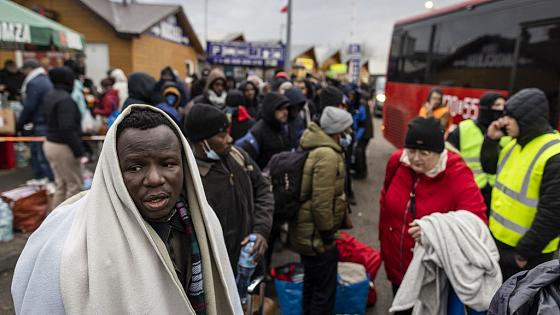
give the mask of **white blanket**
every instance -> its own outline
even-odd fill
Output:
[[[492,298],[502,284],[502,277],[498,262],[499,254],[493,239],[487,227],[482,220],[470,212],[462,210],[446,213],[435,213],[416,221],[422,230],[421,243],[416,245],[413,259],[405,275],[402,283],[395,297],[390,311],[394,312],[414,308],[413,314],[436,315],[447,313],[447,299],[449,292],[449,283],[464,304],[477,311],[484,311],[488,309]]]
[[[127,191],[119,167],[116,149],[116,130],[121,121],[135,106],[130,106],[121,115],[108,132],[94,177],[91,190],[71,198],[52,213],[43,224],[30,238],[17,264],[12,285],[12,292],[17,314],[195,314],[181,285],[164,244],[151,227],[144,221]],[[207,305],[207,314],[242,314],[241,306],[224,242],[220,224],[213,211],[207,203],[195,160],[185,138],[180,136],[187,163],[184,167],[186,194],[202,256],[205,297]],[[160,112],[155,107],[141,106]]]

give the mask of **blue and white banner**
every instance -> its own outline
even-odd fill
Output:
[[[273,43],[238,42],[223,42],[207,41],[207,61],[211,64],[215,64],[241,66],[279,67],[284,66],[285,58],[285,47],[283,44]]]
[[[360,75],[361,52],[361,48],[360,44],[350,44],[348,48],[349,60],[349,73],[350,81],[353,83],[359,83]]]

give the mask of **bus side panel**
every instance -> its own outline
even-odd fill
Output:
[[[444,92],[444,103],[449,107],[450,113],[453,118],[453,123],[457,124],[461,121],[468,118],[476,118],[478,115],[479,100],[482,95],[488,92],[494,92],[507,97],[507,91],[501,90],[474,89],[468,88],[438,86],[433,85],[389,82],[387,82],[385,90],[386,96],[386,100],[384,106],[383,121],[383,132],[386,139],[400,149],[403,145],[409,121],[417,117],[420,108],[424,104],[431,89],[435,87],[439,87]]]

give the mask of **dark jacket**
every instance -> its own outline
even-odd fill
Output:
[[[123,110],[130,105],[135,104],[152,104],[152,94],[154,87],[155,83],[155,79],[149,75],[145,73],[141,72],[135,72],[130,74],[128,80],[128,97],[125,101],[123,105]]]
[[[6,90],[8,93],[8,100],[15,100],[21,95],[20,92],[23,82],[26,76],[17,70],[15,74],[11,72],[6,69],[0,70],[0,85],[6,85]]]
[[[251,128],[250,133],[251,137],[244,137],[236,143],[248,153],[257,163],[261,168],[265,168],[272,156],[280,152],[292,150],[292,146],[285,125],[279,123],[275,118],[275,110],[285,105],[289,104],[289,99],[279,93],[271,92],[265,96],[262,109],[262,118]]]
[[[560,314],[560,261],[556,259],[542,264],[529,271],[523,271],[508,279],[501,287],[493,298],[487,313],[489,315],[552,315]]]
[[[25,124],[32,123],[36,126],[45,125],[44,111],[43,108],[45,97],[49,92],[53,90],[53,85],[47,76],[48,75],[41,74],[29,81],[27,85],[25,98],[23,102],[23,110],[20,115],[17,125],[17,130],[20,132]]]
[[[247,110],[251,116],[252,117],[256,119],[259,118],[260,105],[259,102],[259,90],[258,88],[253,82],[249,81],[243,81],[240,85],[238,89],[244,94],[247,87],[247,86],[251,85],[255,90],[255,98],[252,100],[245,99],[245,104],[244,104]]]
[[[248,111],[245,105],[246,99],[241,92],[236,90],[231,90],[228,94],[226,98],[226,106],[224,110],[230,121],[230,135],[233,139],[235,141],[239,139],[245,135],[251,128],[255,123],[255,121]]]
[[[188,100],[188,96],[186,87],[184,83],[176,76],[171,67],[168,66],[161,70],[161,76],[165,73],[169,74],[174,78],[171,82],[175,84],[180,93],[180,102],[179,106],[184,108],[187,104]],[[169,84],[170,81],[165,81],[162,79],[160,79],[153,88],[152,97],[152,104],[159,104],[163,102],[162,96],[163,90],[166,84]]]
[[[531,227],[521,239],[514,250],[524,258],[529,260],[539,255],[547,244],[559,235],[560,227],[560,199],[558,195],[560,188],[560,154],[550,157],[545,166],[540,187],[539,200],[536,216]],[[544,93],[537,89],[525,89],[516,94],[506,102],[505,114],[516,119],[520,128],[520,134],[516,140],[518,145],[523,147],[540,135],[554,132],[548,122],[548,102]],[[500,150],[499,141],[485,137],[481,153],[481,162],[484,172],[491,174],[496,174]]]
[[[269,181],[262,174],[260,169],[248,154],[237,148],[233,148],[229,155],[219,161],[196,158],[208,202],[216,214],[221,224],[228,253],[232,267],[235,274],[243,239],[251,233],[259,233],[267,239],[271,228],[274,203]]]
[[[287,90],[286,90],[284,95],[290,100],[289,116],[288,121],[288,132],[292,147],[297,148],[299,145],[300,140],[304,132],[308,125],[311,121],[306,121],[306,113],[304,111],[304,107],[307,102],[307,100],[301,90],[293,87]],[[311,120],[311,112],[308,113],[310,120]]]
[[[60,67],[49,70],[49,75],[55,87],[53,91],[49,92],[45,98],[44,111],[48,129],[47,134],[47,141],[68,145],[76,158],[83,156],[83,147],[80,139],[81,129],[81,117],[79,109],[69,93],[73,90],[74,73],[67,67]]]

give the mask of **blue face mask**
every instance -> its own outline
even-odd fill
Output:
[[[341,137],[339,141],[340,145],[344,148],[348,148],[351,144],[352,143],[352,139],[351,135],[344,133]]]
[[[173,94],[169,94],[165,96],[166,102],[169,105],[174,106],[176,101],[177,101],[177,96]]]
[[[204,142],[205,147],[204,148],[207,158],[214,161],[218,161],[220,160],[220,156],[213,150],[211,149],[206,140]]]

